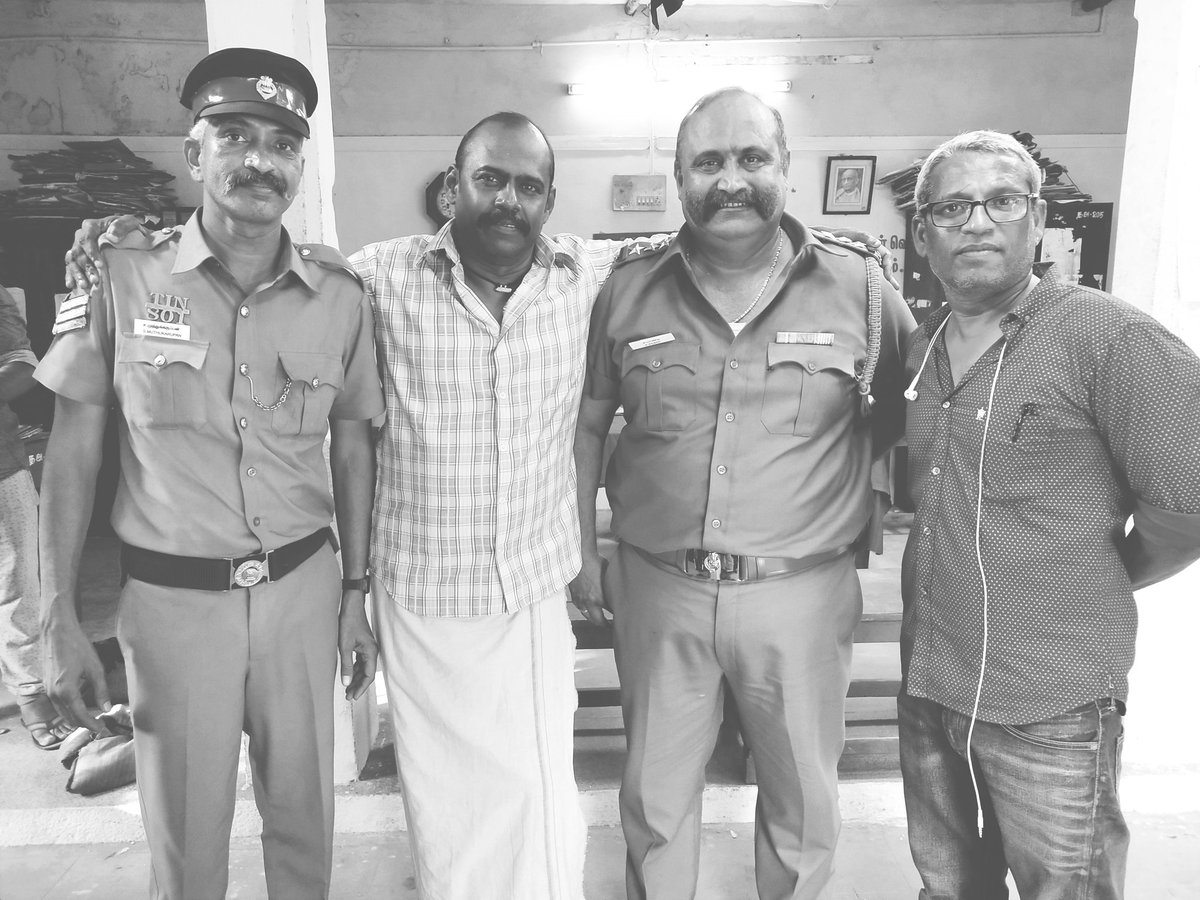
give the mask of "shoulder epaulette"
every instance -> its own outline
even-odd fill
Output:
[[[157,229],[149,232],[141,226],[133,229],[117,240],[113,240],[106,232],[100,236],[97,242],[101,249],[109,247],[122,250],[151,250],[171,241],[179,238],[182,232],[182,227]]]
[[[324,268],[343,272],[353,279],[359,286],[363,286],[362,279],[346,258],[338,250],[323,244],[313,243],[311,244],[297,244],[296,248],[301,257],[309,261],[316,263]]]
[[[57,310],[55,320],[52,326],[51,333],[55,335],[87,327],[90,320],[90,297],[88,293],[75,289],[64,299]]]
[[[633,260],[647,258],[659,255],[669,248],[673,239],[674,235],[670,234],[657,234],[652,236],[635,238],[625,242],[614,263],[615,266],[622,265]]]
[[[881,243],[876,249],[872,249],[864,243],[817,229],[809,229],[812,235],[823,243],[837,246],[854,252],[861,256],[872,258],[882,267],[884,262],[883,247]]]

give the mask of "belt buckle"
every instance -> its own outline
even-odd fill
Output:
[[[722,567],[721,560],[721,554],[716,551],[709,551],[705,556],[703,562],[703,567],[708,573],[709,580],[720,580]]]
[[[254,586],[265,580],[269,580],[269,565],[265,554],[262,554],[262,559],[248,559],[239,564],[233,572],[231,581],[238,586],[245,588]]]

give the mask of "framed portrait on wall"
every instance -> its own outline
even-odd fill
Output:
[[[876,156],[834,156],[828,158],[824,191],[823,214],[869,214],[872,205]]]

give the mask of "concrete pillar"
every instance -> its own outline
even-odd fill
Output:
[[[310,68],[318,87],[318,103],[310,119],[311,139],[305,144],[305,169],[301,191],[283,220],[294,241],[337,245],[332,193],[334,180],[334,148],[324,0],[205,0],[210,51],[233,46],[261,47],[297,58]],[[344,783],[356,780],[364,764],[379,726],[374,689],[354,704],[344,701],[339,680],[335,713],[335,781]]]
[[[1195,149],[1200,143],[1195,107],[1200,90],[1200,5],[1193,0],[1136,0],[1138,33],[1115,251],[1113,289],[1115,294],[1152,314],[1200,351],[1200,276],[1195,249],[1196,233],[1191,224],[1200,206],[1200,185],[1195,166]],[[1200,768],[1200,718],[1191,715],[1187,705],[1197,639],[1200,635],[1200,563],[1176,577],[1139,593],[1139,632],[1136,663],[1132,673],[1125,760],[1134,769]]]
[[[205,0],[210,51],[235,46],[259,47],[292,56],[309,67],[317,83],[319,96],[317,108],[310,118],[311,138],[305,145],[305,171],[301,192],[284,218],[284,223],[295,240],[338,246],[332,196],[335,171],[332,114],[330,95],[324,0],[257,0],[251,4],[243,0]]]

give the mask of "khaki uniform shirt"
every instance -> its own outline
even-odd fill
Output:
[[[613,513],[613,531],[621,539],[654,553],[694,547],[739,554],[799,558],[848,546],[862,534],[873,506],[870,478],[874,428],[878,442],[895,440],[903,425],[903,345],[914,324],[906,305],[890,285],[883,284],[881,349],[873,383],[876,402],[872,417],[862,417],[856,379],[868,348],[866,269],[861,255],[821,242],[796,220],[785,216],[783,226],[798,251],[786,264],[781,284],[736,338],[722,316],[700,293],[685,255],[687,228],[669,246],[617,265],[598,298],[591,323],[586,391],[591,398],[621,401],[627,421],[608,467],[606,486]]]
[[[124,542],[170,554],[211,557],[232,556],[276,548],[329,525],[333,511],[323,450],[328,418],[362,420],[384,412],[374,354],[372,314],[358,279],[335,250],[318,245],[293,245],[285,230],[278,276],[246,296],[208,248],[198,212],[183,228],[147,237],[136,233],[104,252],[106,275],[103,298],[67,298],[56,323],[57,336],[34,376],[57,394],[88,404],[118,405],[121,475],[112,516],[114,528]],[[84,326],[62,331],[82,317]]]

